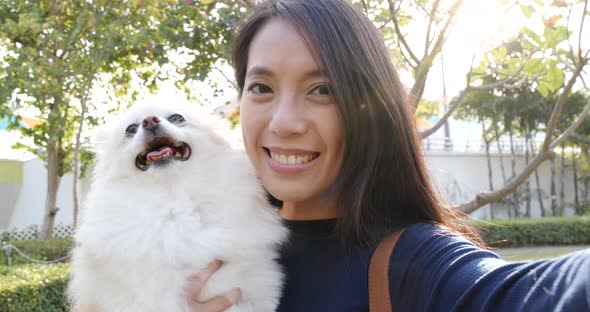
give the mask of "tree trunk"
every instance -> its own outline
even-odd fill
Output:
[[[539,203],[539,207],[541,212],[541,216],[544,217],[547,215],[544,206],[542,190],[538,173],[538,171],[536,168],[534,175],[535,173],[535,178],[537,190],[537,195]],[[536,156],[534,144],[534,139],[533,141],[532,136],[531,134],[531,139],[529,142],[531,150],[531,152],[534,158]]]
[[[510,147],[511,155],[511,169],[512,173],[511,178],[517,177],[516,176],[516,155],[514,146],[513,133],[512,127],[510,124],[508,128],[509,132]],[[516,219],[520,216],[520,206],[518,192],[518,187],[517,187],[512,194],[512,202],[513,214]]]
[[[57,195],[61,178],[59,174],[59,165],[58,142],[53,139],[49,139],[47,143],[47,190],[45,202],[44,216],[39,239],[46,240],[52,237],[55,217],[59,209],[56,206]]]
[[[81,134],[84,124],[84,120],[87,109],[87,102],[94,76],[93,75],[88,84],[83,98],[81,101],[81,109],[79,122],[79,126],[77,130],[75,141],[75,147],[73,159],[74,165],[74,173],[73,171],[74,178],[73,183],[74,217],[73,224],[75,229],[77,228],[80,203],[79,180],[80,173],[79,164],[79,156],[81,141]]]
[[[590,191],[590,177],[586,175],[584,179],[583,205],[587,205],[589,203]],[[590,161],[589,156],[589,150],[588,146],[585,146],[582,150],[582,155],[583,153],[582,159],[587,162]]]
[[[557,216],[557,196],[556,192],[555,173],[555,159],[553,156],[550,161],[550,168],[551,172],[550,183],[551,183],[550,188],[551,207],[551,211],[553,216]]]
[[[524,183],[527,178],[534,173],[538,166],[546,160],[554,156],[553,150],[557,147],[580,126],[584,119],[590,112],[590,102],[586,104],[583,110],[567,128],[554,139],[553,136],[557,123],[568,96],[576,80],[582,71],[584,66],[590,61],[590,58],[580,57],[573,74],[561,93],[553,109],[545,130],[545,136],[542,147],[536,157],[530,162],[529,166],[525,168],[514,178],[506,182],[501,188],[491,191],[479,192],[470,200],[454,207],[465,214],[469,214],[490,203],[496,201],[501,200],[515,191],[518,186]]]
[[[75,146],[73,160],[73,164],[74,168],[73,173],[73,205],[74,203],[73,212],[73,223],[74,229],[77,229],[80,203],[79,180],[80,173],[79,164],[79,154],[81,142],[80,138],[84,122],[85,108],[82,104],[82,111],[80,115],[80,123],[76,133]]]
[[[497,143],[498,152],[499,156],[499,160],[502,176],[503,181],[505,182],[506,180],[505,167],[504,169],[503,157],[502,148],[500,140],[499,133],[497,126],[493,126],[495,134],[495,138]],[[493,122],[495,123],[496,121],[494,120]]]
[[[530,178],[526,180],[525,185],[525,217],[530,218],[531,216],[531,193]],[[525,147],[524,145],[525,151],[525,167],[529,165],[530,154],[529,153],[529,148],[530,132],[527,125],[526,127],[525,125]]]
[[[582,213],[578,195],[578,181],[577,172],[576,155],[574,154],[572,158],[573,179],[574,191],[574,199],[575,211],[576,215],[578,215]]]
[[[559,214],[561,217],[564,213],[565,207],[565,143],[562,143],[561,146],[560,170],[560,187]]]
[[[491,164],[490,149],[490,142],[487,140],[486,135],[485,121],[481,119],[482,131],[482,138],[485,145],[485,149],[488,171],[489,190],[493,190],[493,172]],[[495,203],[490,203],[489,206],[489,211],[490,219],[493,220],[495,219],[494,209]]]

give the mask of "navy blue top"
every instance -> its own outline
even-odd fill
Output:
[[[419,223],[408,228],[400,237],[391,258],[389,279],[392,304],[394,311],[590,311],[590,249],[554,259],[531,262],[506,262],[495,253],[479,248],[461,236],[427,223]],[[282,249],[280,261],[286,273],[285,286],[278,311],[282,312],[337,311],[368,311],[368,268],[373,247],[344,247],[332,234],[336,220],[286,221],[292,232],[290,240]]]

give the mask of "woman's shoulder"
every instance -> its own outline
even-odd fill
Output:
[[[472,241],[461,234],[445,226],[439,224],[427,222],[421,222],[405,227],[398,240],[394,253],[407,255],[410,254],[416,256],[418,251],[432,251],[441,248],[448,251],[450,247],[472,248],[475,250],[487,251],[475,245]],[[486,253],[487,256],[498,257],[493,253]]]

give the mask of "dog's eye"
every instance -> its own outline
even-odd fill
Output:
[[[126,130],[126,134],[129,135],[135,134],[137,131],[139,127],[139,124],[135,123],[130,125],[129,125]]]
[[[166,119],[171,123],[174,124],[183,123],[185,121],[184,117],[178,114],[174,114],[170,116]]]

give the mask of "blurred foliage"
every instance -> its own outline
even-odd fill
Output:
[[[33,139],[33,147],[18,142],[14,147],[28,150],[45,161],[48,169],[48,190],[42,237],[49,237],[55,203],[50,194],[57,192],[60,177],[73,169],[75,136],[82,113],[100,110],[99,104],[87,100],[99,77],[106,77],[117,98],[128,98],[132,103],[138,96],[131,83],[136,76],[149,91],[156,91],[160,82],[174,78],[178,87],[190,80],[204,80],[216,60],[227,57],[234,30],[245,11],[234,1],[151,1],[145,0],[123,1],[99,0],[95,1],[53,0],[8,0],[0,2],[0,112],[0,118],[22,114],[33,114],[41,123],[31,128],[24,128],[14,121],[10,127]],[[84,143],[80,156],[82,176],[92,160],[92,154]],[[168,65],[174,66],[171,55],[181,55],[186,63],[175,68],[176,75],[170,76],[162,69]],[[96,115],[87,114],[84,123],[89,129],[102,121]],[[192,91],[185,87],[185,93]]]
[[[216,59],[227,57],[234,29],[244,13],[240,11],[240,6],[232,2],[164,1],[27,1],[11,0],[0,2],[0,47],[3,51],[2,66],[0,70],[0,117],[32,111],[42,123],[32,128],[22,128],[16,123],[11,124],[12,129],[20,129],[25,136],[33,138],[35,147],[19,144],[15,147],[26,149],[45,160],[48,140],[58,141],[59,166],[61,175],[71,170],[74,131],[80,112],[80,102],[93,85],[100,74],[108,74],[117,96],[138,95],[129,87],[132,76],[137,75],[150,90],[155,91],[159,82],[170,78],[162,74],[161,67],[170,62],[170,53],[179,51],[189,60],[186,66],[176,69],[181,81],[205,78]],[[101,122],[91,113],[85,122],[91,127]],[[82,159],[86,162],[91,156],[83,153]]]
[[[440,112],[440,109],[441,103],[437,101],[428,100],[426,99],[422,99],[419,104],[418,104],[415,112],[415,116],[419,118],[428,118],[436,116],[438,116]]]
[[[8,241],[7,243],[11,244],[33,259],[45,261],[51,261],[68,255],[73,247],[73,240],[70,238],[54,238],[47,240],[34,240]],[[12,257],[13,264],[31,263],[13,250]]]
[[[482,54],[477,55],[468,83],[476,86],[485,84],[490,79],[497,81],[505,80],[511,83],[525,80],[545,97],[556,92],[563,86],[565,74],[572,71],[574,59],[577,54],[577,47],[572,47],[568,38],[576,36],[579,31],[573,23],[568,25],[570,10],[584,4],[581,0],[569,2],[555,1],[548,5],[553,9],[547,10],[545,2],[541,0],[504,0],[496,2],[506,11],[520,10],[525,18],[529,20],[530,27],[523,27],[514,37]],[[351,1],[368,15],[381,32],[395,59],[398,67],[413,73],[416,84],[424,81],[434,58],[438,57],[446,42],[446,38],[453,33],[452,27],[444,28],[454,24],[457,18],[453,10],[457,4],[461,6],[462,0],[446,1],[423,0],[401,2],[397,0],[380,1],[355,0]],[[423,42],[405,40],[409,37],[425,38]],[[413,93],[417,102],[421,104],[421,93]],[[428,25],[421,30],[411,26],[417,24]],[[435,43],[440,39],[441,45]],[[417,89],[414,84],[412,91]]]
[[[477,228],[485,243],[493,247],[513,247],[530,246],[553,245],[586,245],[590,244],[590,217],[568,217],[566,218],[553,218],[531,219],[484,221],[474,222],[473,225]]]
[[[10,267],[0,266],[0,303],[1,311],[6,312],[37,311],[57,312],[58,311],[69,311],[69,306],[66,298],[65,291],[69,276],[70,268],[68,263],[59,263],[61,264],[43,265],[29,264]]]

